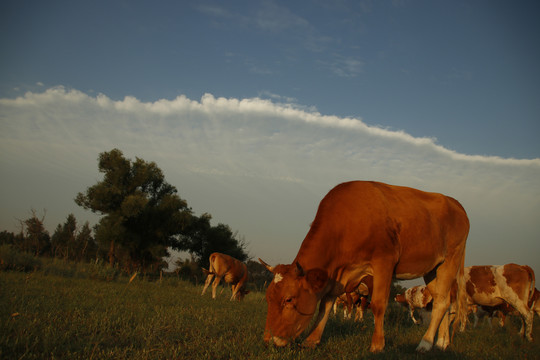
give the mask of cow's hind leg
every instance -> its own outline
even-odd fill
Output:
[[[216,297],[217,286],[218,286],[222,278],[216,275],[215,279],[212,285],[212,298],[215,299]]]
[[[534,312],[528,308],[524,302],[520,301],[511,305],[520,313],[521,317],[522,325],[520,331],[520,336],[525,336],[528,341],[533,341],[532,334],[532,328],[533,322]]]
[[[454,281],[457,270],[444,268],[447,263],[444,263],[436,269],[437,277],[429,282],[429,276],[425,277],[428,289],[431,293],[433,298],[433,304],[431,320],[426,332],[417,348],[419,352],[429,351],[432,347],[437,330],[439,330],[437,346],[444,350],[448,345],[449,340],[448,333],[448,318],[444,319],[450,304],[450,288]]]
[[[205,284],[202,291],[201,295],[204,295],[212,280],[214,276],[214,274],[213,273],[209,273],[206,279]]]
[[[235,299],[237,295],[237,293],[240,287],[239,284],[234,284],[231,286],[232,294],[230,299],[231,301]]]

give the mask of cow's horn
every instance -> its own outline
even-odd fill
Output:
[[[262,259],[258,258],[259,261],[262,265],[266,267],[266,269],[270,271],[271,272],[273,272],[274,268],[266,263]]]

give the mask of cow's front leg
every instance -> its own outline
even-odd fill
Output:
[[[302,344],[303,347],[314,347],[319,344],[326,324],[333,306],[336,297],[329,295],[322,298],[319,306],[319,310],[316,321],[313,326],[313,329],[308,337],[304,341]]]

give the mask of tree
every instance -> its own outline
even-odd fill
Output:
[[[51,238],[52,256],[64,258],[64,259],[73,258],[73,254],[75,245],[75,241],[77,226],[77,222],[75,217],[73,214],[69,214],[64,225],[58,224],[56,229]]]
[[[186,229],[192,216],[186,201],[178,197],[176,188],[166,182],[163,173],[154,162],[147,162],[137,157],[134,162],[125,158],[120,150],[114,149],[109,152],[104,152],[99,155],[98,164],[99,171],[104,174],[103,180],[88,188],[85,193],[78,193],[75,202],[84,208],[103,215],[95,229],[96,240],[102,249],[107,249],[110,264],[120,261],[131,271],[139,268],[145,270],[157,263],[161,264],[161,257],[168,254],[167,247],[178,247],[178,235]]]
[[[77,235],[76,240],[77,260],[79,261],[83,260],[88,261],[97,259],[97,252],[98,248],[96,243],[92,235],[92,231],[87,220]]]
[[[211,226],[210,222],[211,218],[210,214],[205,213],[198,217],[194,217],[190,225],[185,232],[180,238],[178,250],[187,251],[195,258],[202,267],[208,268],[209,260],[209,256],[214,252],[220,252],[231,256],[241,261],[245,261],[249,258],[245,250],[246,245],[244,241],[237,239],[237,234],[233,233],[229,226],[221,223],[216,226]]]
[[[266,267],[262,265],[259,261],[250,260],[246,263],[250,279],[249,278],[250,282],[254,283],[257,290],[264,291],[266,286],[272,281],[274,274],[268,271]]]
[[[95,259],[97,255],[97,246],[92,236],[92,232],[88,222],[79,230],[75,216],[73,214],[69,214],[64,225],[59,224],[51,238],[51,256],[78,261]]]
[[[34,209],[31,210],[32,216],[25,220],[19,220],[21,227],[21,236],[18,236],[22,243],[19,246],[20,250],[30,253],[32,253],[36,256],[40,255],[47,251],[50,245],[50,237],[44,226],[45,210],[42,219],[38,218]]]
[[[9,245],[13,245],[20,241],[20,234],[19,237],[12,232],[10,232],[3,230],[4,231],[0,232],[0,245],[6,244]]]

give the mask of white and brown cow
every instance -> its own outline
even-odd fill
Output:
[[[399,294],[393,299],[404,306],[408,307],[410,314],[411,318],[416,325],[422,323],[414,317],[414,309],[425,309],[432,304],[433,299],[426,285],[420,285],[409,288],[402,294]]]
[[[532,341],[532,326],[534,313],[529,306],[534,296],[535,290],[535,275],[533,270],[527,265],[519,265],[511,263],[509,264],[498,266],[489,265],[485,266],[473,266],[465,268],[465,275],[466,289],[469,303],[491,308],[508,312],[508,307],[505,307],[505,303],[520,314],[524,325],[520,333],[526,337],[529,341]]]
[[[319,344],[336,296],[355,290],[366,276],[373,276],[373,290],[371,294],[371,306],[375,325],[370,348],[371,353],[382,351],[385,345],[383,325],[385,313],[388,303],[392,279],[411,279],[423,277],[433,297],[434,302],[430,324],[417,349],[421,351],[431,350],[437,334],[437,347],[444,349],[449,345],[450,339],[448,328],[449,323],[450,289],[457,280],[458,298],[456,310],[458,322],[466,320],[466,298],[463,272],[466,242],[469,230],[469,221],[465,211],[458,201],[445,195],[371,181],[354,181],[337,185],[320,202],[315,218],[292,264],[271,266],[259,259],[275,277],[266,290],[267,315],[264,337],[265,342],[272,342],[278,346],[285,346],[300,335],[308,326],[318,310],[312,331],[303,342],[303,346],[313,347]]]
[[[225,282],[231,284],[232,292],[231,300],[235,299],[242,300],[243,298],[249,291],[245,290],[245,285],[248,279],[248,275],[247,266],[240,261],[228,255],[216,252],[210,255],[209,259],[210,261],[209,270],[203,269],[203,271],[207,276],[201,295],[204,295],[213,278],[216,277],[212,285],[212,298],[216,299],[216,289],[223,277]]]
[[[491,328],[491,319],[495,317],[499,317],[499,324],[502,328],[505,324],[507,315],[517,316],[521,316],[519,312],[507,303],[506,302],[502,304],[494,307],[481,306],[477,313],[474,314],[474,327],[477,323],[477,318],[482,317],[482,312],[489,317],[490,322],[489,323]],[[533,295],[530,299],[528,305],[531,311],[539,316],[540,316],[540,292],[536,288]],[[523,320],[522,322],[522,329],[520,330],[520,334],[523,334]]]
[[[337,298],[334,304],[334,316],[336,313],[339,305],[343,306],[344,316],[345,319],[351,319],[353,312],[355,313],[354,321],[363,322],[365,312],[369,307],[369,302],[368,298],[372,290],[373,282],[373,277],[367,276],[355,291],[351,293],[345,293],[337,297]]]

